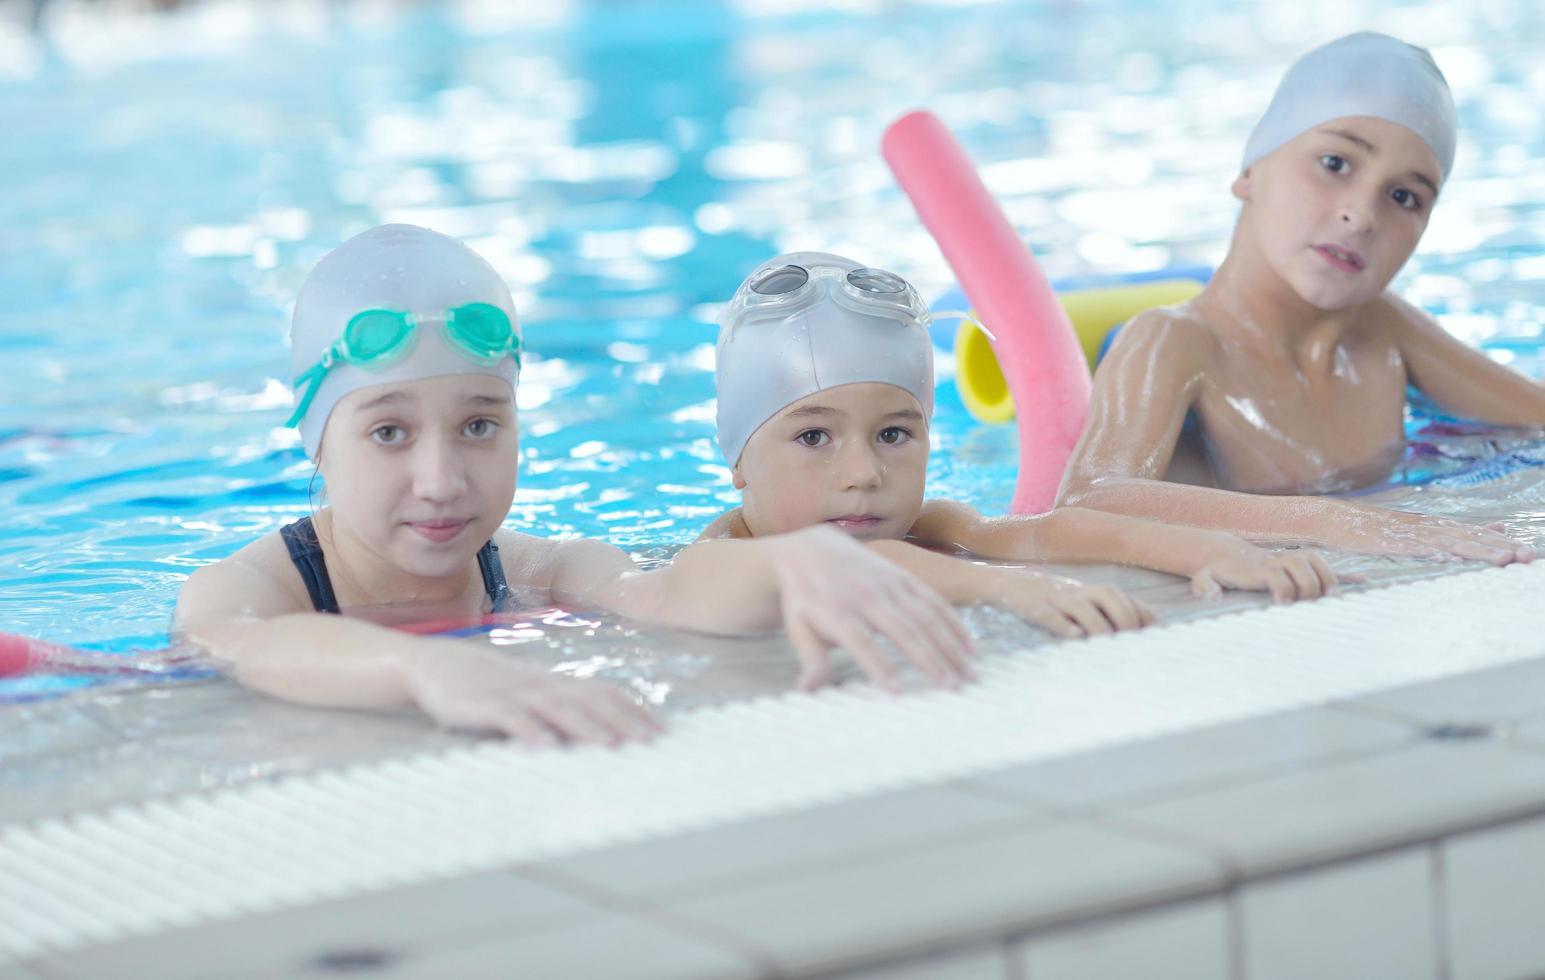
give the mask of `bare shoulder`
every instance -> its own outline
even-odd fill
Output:
[[[522,586],[539,589],[551,589],[554,567],[562,540],[539,537],[501,528],[495,532],[493,540],[499,551],[499,556],[507,581],[513,586]]]
[[[571,595],[584,595],[594,588],[634,568],[633,562],[624,551],[606,542],[588,538],[550,539],[502,529],[494,536],[506,575],[511,584]]]
[[[1441,334],[1445,338],[1449,336],[1439,323],[1428,313],[1394,293],[1386,291],[1384,295],[1370,303],[1360,334],[1377,342],[1391,343],[1398,347],[1403,347],[1407,344],[1431,339],[1436,334]]]
[[[982,525],[984,518],[976,509],[959,501],[937,498],[925,501],[908,534],[909,538],[927,542],[945,542],[958,544],[973,531]]]
[[[196,570],[184,583],[179,595],[174,620],[178,631],[196,630],[199,626],[241,618],[265,619],[290,613],[312,611],[312,604],[303,582],[296,572],[280,534],[275,532],[260,538],[228,557]]]
[[[1151,309],[1139,314],[1122,327],[1100,367],[1110,366],[1113,371],[1130,367],[1151,370],[1158,366],[1171,366],[1186,369],[1206,368],[1216,364],[1222,349],[1218,335],[1193,303]]]
[[[744,520],[741,508],[736,507],[719,516],[704,529],[695,540],[700,541],[747,538],[751,536]]]

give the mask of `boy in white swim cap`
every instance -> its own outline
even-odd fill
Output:
[[[518,443],[515,392],[524,350],[518,320],[506,284],[488,263],[457,240],[418,227],[387,224],[345,242],[318,263],[297,296],[291,331],[296,405],[291,421],[326,481],[326,507],[191,575],[178,599],[177,630],[235,665],[237,677],[257,689],[303,703],[344,707],[416,706],[443,725],[494,730],[543,743],[561,739],[605,743],[649,736],[657,727],[645,711],[609,684],[554,675],[460,640],[409,635],[339,612],[435,602],[437,616],[480,615],[508,604],[513,586],[663,624],[727,634],[787,626],[804,664],[807,687],[825,680],[828,649],[840,643],[879,681],[894,687],[894,669],[873,642],[880,633],[931,678],[951,686],[969,677],[969,639],[953,609],[917,579],[830,529],[750,543],[694,544],[663,569],[639,574],[625,552],[599,541],[545,539],[504,529],[516,486]]]
[[[822,524],[840,529],[923,577],[954,602],[991,601],[1008,606],[1065,636],[1136,627],[1151,620],[1147,610],[1113,588],[1072,588],[1062,580],[1016,570],[964,562],[907,544],[906,539],[958,547],[987,558],[1125,562],[1191,576],[1199,593],[1213,593],[1224,587],[1268,589],[1282,600],[1318,596],[1335,585],[1335,575],[1318,557],[1272,554],[1231,536],[1070,508],[1037,517],[985,518],[963,503],[923,499],[934,396],[927,306],[900,276],[819,251],[778,256],[750,274],[724,312],[717,348],[718,436],[744,503],[716,520],[701,537],[758,538]]]
[[[1455,109],[1446,81],[1427,51],[1382,34],[1360,32],[1315,48],[1292,65],[1248,142],[1232,191],[1242,204],[1229,252],[1206,290],[1185,305],[1148,311],[1126,325],[1096,372],[1089,422],[1064,478],[1060,502],[1232,531],[1251,537],[1297,540],[1354,551],[1392,554],[1449,555],[1501,564],[1533,558],[1532,550],[1493,529],[1319,496],[1379,482],[1403,459],[1406,385],[1415,385],[1448,413],[1502,425],[1545,425],[1545,388],[1454,339],[1429,316],[1386,290],[1419,241],[1454,166]]]

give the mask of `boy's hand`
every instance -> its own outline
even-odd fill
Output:
[[[1117,588],[1109,586],[1087,586],[1067,580],[1053,579],[1036,573],[1004,570],[1014,577],[997,589],[992,601],[1008,608],[1061,637],[1072,638],[1108,634],[1121,630],[1137,629],[1151,624],[1156,620],[1152,610],[1145,604]]]
[[[975,677],[968,663],[973,644],[955,610],[936,592],[911,573],[882,558],[842,532],[826,527],[814,527],[786,536],[776,561],[784,624],[803,667],[797,686],[810,691],[830,681],[830,649],[840,646],[850,654],[873,682],[892,693],[900,689],[895,666],[876,643],[875,635],[884,635],[899,653],[940,686],[954,687]]]
[[[415,703],[436,722],[450,728],[496,731],[535,745],[555,745],[563,741],[607,745],[648,740],[662,729],[649,713],[608,682],[570,678],[539,667],[516,663],[507,657],[465,642],[448,641],[416,649],[407,666],[408,688]]]
[[[1477,560],[1500,566],[1516,562],[1531,562],[1535,556],[1534,548],[1505,535],[1500,524],[1481,526],[1424,514],[1359,507],[1347,521],[1347,538],[1339,546],[1368,553]]]
[[[1275,602],[1282,603],[1339,593],[1337,575],[1320,555],[1314,552],[1276,553],[1248,544],[1236,554],[1207,564],[1191,577],[1191,588],[1193,593],[1204,598],[1218,598],[1226,588],[1269,592]]]

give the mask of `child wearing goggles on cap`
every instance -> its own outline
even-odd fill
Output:
[[[513,586],[545,591],[561,601],[708,632],[744,632],[786,625],[809,664],[840,643],[883,682],[894,679],[873,638],[882,634],[932,678],[951,686],[969,677],[969,639],[953,609],[918,580],[832,530],[777,538],[749,547],[733,542],[691,546],[664,569],[639,574],[625,552],[597,540],[555,541],[503,529],[515,492],[518,449],[514,392],[521,364],[521,339],[509,291],[493,268],[460,242],[421,228],[390,224],[359,234],[322,259],[297,296],[291,334],[297,405],[292,421],[326,482],[328,506],[194,573],[183,587],[176,614],[178,632],[234,665],[236,676],[254,688],[298,702],[339,707],[416,706],[443,725],[498,731],[540,743],[569,739],[603,744],[649,736],[658,726],[645,711],[612,686],[524,666],[479,644],[411,635],[338,613],[345,609],[422,602],[475,615],[507,606]],[[806,686],[820,682],[824,672],[807,668]]]
[[[1115,588],[1071,586],[1062,580],[1013,569],[964,562],[910,545],[906,539],[952,545],[986,558],[1127,563],[1188,576],[1199,594],[1215,594],[1224,587],[1268,590],[1280,601],[1319,596],[1336,587],[1335,574],[1313,554],[1276,555],[1228,535],[1072,508],[1034,517],[985,518],[963,503],[923,499],[933,401],[932,351],[926,306],[904,279],[831,254],[805,252],[776,257],[746,279],[723,314],[717,348],[718,438],[744,503],[716,520],[699,538],[758,538],[821,525],[839,528],[924,578],[954,603],[985,601],[1006,605],[1063,636],[1102,633],[1145,625],[1152,614]]]
[[[1426,51],[1381,34],[1360,32],[1311,50],[1290,68],[1247,144],[1233,193],[1242,203],[1229,252],[1207,288],[1190,303],[1146,312],[1125,326],[1096,373],[1089,422],[1063,480],[1060,502],[1235,532],[1254,539],[1292,540],[1369,553],[1450,556],[1502,564],[1533,559],[1533,550],[1496,529],[1319,496],[1376,483],[1403,459],[1406,387],[1413,384],[1448,413],[1501,425],[1545,425],[1545,388],[1456,340],[1427,315],[1385,290],[1414,250],[1453,165],[1456,115],[1446,80]]]

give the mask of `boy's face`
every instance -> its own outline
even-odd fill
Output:
[[[862,540],[899,539],[908,533],[921,510],[929,451],[928,422],[912,394],[890,384],[857,383],[818,392],[788,406],[753,433],[733,471],[735,486],[743,491],[742,515],[753,536],[789,532],[825,522]]]
[[[446,376],[359,389],[338,402],[328,421],[319,456],[337,533],[340,525],[381,560],[412,575],[433,578],[465,573],[468,561],[504,521],[514,498],[518,453],[518,434],[513,393],[509,385],[496,377],[468,374]]]
[[[1268,263],[1307,303],[1321,310],[1340,310],[1378,297],[1407,260],[1424,231],[1437,196],[1440,173],[1434,154],[1416,134],[1400,124],[1368,117],[1348,117],[1330,121],[1297,136],[1256,163],[1234,182],[1234,194],[1245,202],[1255,242]]]

